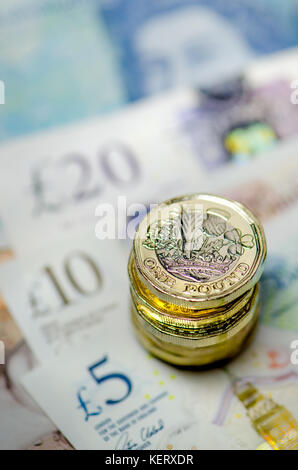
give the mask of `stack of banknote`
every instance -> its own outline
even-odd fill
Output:
[[[41,94],[54,84],[45,67],[52,51],[37,48],[34,35],[54,35],[55,40],[67,38],[65,26],[77,32],[78,49],[70,49],[86,58],[79,80],[86,80],[89,96],[78,96],[76,61],[67,52],[69,45],[59,48],[61,64],[55,86],[68,86],[62,93],[66,101],[44,108],[39,104],[29,110],[25,102],[19,109],[18,128],[12,126],[15,107],[10,100],[0,128],[0,136],[6,137],[88,116],[84,121],[5,142],[1,146],[0,203],[0,338],[5,344],[5,362],[0,368],[0,448],[69,449],[273,449],[284,444],[275,435],[266,440],[242,400],[243,393],[235,385],[240,380],[267,405],[274,406],[293,428],[293,443],[298,435],[297,420],[298,332],[297,308],[298,296],[298,108],[295,85],[298,75],[298,50],[254,61],[255,56],[296,44],[297,29],[289,27],[297,12],[294,2],[286,2],[281,14],[279,2],[262,2],[264,11],[270,7],[271,16],[267,18],[268,33],[261,34],[263,17],[256,6],[245,5],[246,16],[256,19],[255,30],[247,29],[243,16],[230,16],[229,1],[195,2],[152,2],[140,10],[131,2],[103,0],[100,7],[94,2],[63,2],[63,9],[54,8],[50,1],[43,8],[36,0],[22,19],[27,43],[20,46],[10,42],[21,16],[17,9],[0,7],[0,17],[9,54],[3,58],[5,79],[10,80],[10,60],[15,64],[26,59],[29,70],[10,84],[13,95],[26,75],[24,99],[31,93]],[[217,193],[245,203],[263,222],[268,244],[268,257],[262,281],[262,312],[256,336],[245,352],[223,368],[206,371],[179,370],[152,357],[137,342],[130,325],[127,262],[133,234],[139,219],[152,204],[191,191]],[[202,59],[202,51],[189,50],[192,74],[179,66],[179,57],[166,49],[162,58],[154,55],[154,43],[147,39],[165,23],[170,30],[178,28],[182,19],[190,21],[189,34],[199,34],[191,20],[196,14],[213,39],[212,27],[222,32],[223,41],[213,43],[209,54],[229,55],[229,45],[236,41],[239,48],[229,62],[230,68],[215,55],[203,70],[200,80],[193,76],[193,61]],[[200,89],[184,86],[140,101],[104,118],[93,115],[173,85],[200,85]],[[84,50],[92,40],[92,35],[102,35],[101,50]],[[111,35],[123,61],[117,64],[109,40]],[[112,214],[115,224],[107,227],[102,224],[104,213]],[[132,19],[124,26],[116,23],[122,11]],[[176,50],[189,40],[178,35],[182,42],[171,46]],[[92,55],[102,53],[100,68]],[[119,49],[125,42],[127,57]],[[183,3],[183,16],[176,14]],[[271,21],[275,32],[269,36]]]

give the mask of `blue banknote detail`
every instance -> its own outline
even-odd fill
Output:
[[[221,81],[242,70],[245,64],[254,57],[298,44],[298,6],[295,0],[210,0],[73,0],[19,0],[15,2],[1,2],[0,7],[0,77],[5,87],[5,104],[0,104],[0,140],[107,112],[118,108],[127,102],[179,85],[207,86]]]
[[[88,421],[91,417],[98,416],[102,413],[102,407],[98,405],[91,411],[89,408],[90,404],[90,399],[86,398],[83,397],[83,395],[86,391],[86,387],[82,385],[77,392],[77,398],[79,403],[78,408],[83,410],[84,414],[84,421]]]
[[[130,101],[177,85],[190,85],[207,86],[230,76],[240,70],[253,57],[272,52],[298,44],[298,30],[296,25],[298,17],[298,6],[295,0],[278,1],[266,0],[259,1],[253,0],[171,0],[129,0],[102,0],[98,15],[103,17],[108,29],[114,46],[120,57],[123,77]]]
[[[261,279],[262,307],[261,312],[261,321],[265,324],[271,326],[294,331],[298,331],[298,317],[297,313],[298,297],[298,263],[296,254],[296,263],[294,257],[289,258],[281,255],[271,255],[266,262],[266,266]]]
[[[92,0],[28,0],[15,2],[0,2],[0,42],[1,46],[0,63],[0,79],[5,83],[5,104],[0,106],[0,139],[6,138],[69,122],[115,109],[125,103],[127,99],[114,51],[111,45],[104,25],[97,13],[98,1]]]
[[[108,361],[108,357],[104,356],[102,359],[96,362],[87,368],[87,369],[95,383],[99,386],[104,383],[111,380],[117,380],[124,383],[127,387],[124,395],[119,398],[113,399],[109,398],[104,401],[105,405],[115,405],[125,400],[130,394],[132,390],[132,383],[128,376],[122,373],[116,373],[104,374],[98,375],[98,370],[101,366],[106,364]],[[78,408],[82,410],[84,414],[84,420],[87,421],[91,418],[100,415],[103,411],[103,407],[99,405],[89,409],[91,401],[89,398],[84,398],[83,394],[84,395],[88,396],[87,386],[81,386],[77,392],[77,398],[79,403]]]
[[[100,439],[105,443],[113,442],[114,448],[128,450],[145,448],[151,445],[151,440],[164,430],[165,424],[162,415],[166,416],[167,401],[171,401],[173,397],[167,390],[162,389],[154,384],[150,378],[142,379],[135,371],[133,366],[124,367],[117,361],[110,361],[110,356],[106,354],[85,368],[84,377],[74,384],[76,413],[83,422],[87,424],[88,428],[94,430]]]

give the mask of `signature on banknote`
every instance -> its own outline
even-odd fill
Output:
[[[142,442],[137,442],[130,436],[128,432],[124,432],[119,438],[116,445],[115,449],[118,450],[144,449],[151,445],[148,441],[153,436],[157,434],[164,429],[164,423],[162,419],[159,419],[157,423],[146,427],[142,427],[140,431],[140,441]]]

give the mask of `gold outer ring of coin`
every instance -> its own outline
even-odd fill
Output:
[[[183,344],[188,347],[191,343],[196,348],[206,344],[217,344],[226,340],[228,336],[230,339],[234,336],[250,321],[250,317],[254,314],[255,308],[259,303],[260,297],[258,283],[254,288],[250,298],[242,305],[237,310],[233,309],[227,312],[227,318],[224,313],[216,317],[216,313],[208,324],[204,319],[200,320],[195,320],[192,324],[188,324],[160,322],[159,318],[154,316],[154,312],[148,307],[139,302],[139,300],[132,295],[131,301],[134,308],[134,312],[145,330],[158,337],[166,342]]]
[[[218,308],[231,302],[253,288],[261,276],[266,255],[266,242],[264,233],[261,225],[257,218],[243,205],[235,201],[210,194],[191,194],[168,200],[150,211],[141,222],[134,238],[133,255],[137,273],[142,282],[155,296],[164,301],[189,309],[203,309]],[[178,219],[195,207],[201,207],[204,217],[204,222],[209,231],[209,240],[221,238],[226,243],[230,244],[230,251],[235,254],[229,265],[227,260],[223,259],[214,263],[206,261],[202,263],[203,269],[209,272],[210,278],[207,282],[184,279],[181,273],[179,263],[166,269],[156,251],[150,244],[153,231],[161,228],[164,222],[169,224]],[[221,233],[222,228],[226,228],[225,233]],[[173,274],[176,268],[178,276]],[[191,265],[185,268],[190,269]]]
[[[131,285],[130,289],[131,297],[136,305],[140,305],[142,310],[149,321],[156,322],[160,324],[168,325],[177,328],[188,328],[196,330],[198,328],[207,328],[214,324],[219,324],[219,322],[226,322],[247,304],[251,299],[256,287],[250,290],[232,302],[216,309],[205,309],[197,310],[184,308],[161,300],[154,296],[141,282],[137,277],[132,253],[129,260],[128,271]]]
[[[174,334],[166,333],[155,327],[156,325],[148,327],[148,321],[142,318],[133,300],[131,300],[131,310],[133,325],[140,341],[146,349],[159,358],[172,364],[183,366],[202,366],[231,358],[240,352],[244,345],[251,337],[255,328],[259,314],[260,307],[259,296],[257,293],[252,304],[247,309],[241,320],[236,323],[235,326],[219,335],[211,337],[191,339],[181,336],[179,331]]]

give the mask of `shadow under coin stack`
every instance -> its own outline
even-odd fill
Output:
[[[131,293],[131,310],[134,327],[141,342],[154,355],[173,364],[188,366],[208,364],[232,357],[240,351],[255,326],[259,311],[259,287],[258,282],[262,272],[266,253],[266,243],[262,226],[255,216],[241,204],[218,196],[203,194],[192,194],[169,200],[152,209],[141,222],[136,233],[128,267]]]

